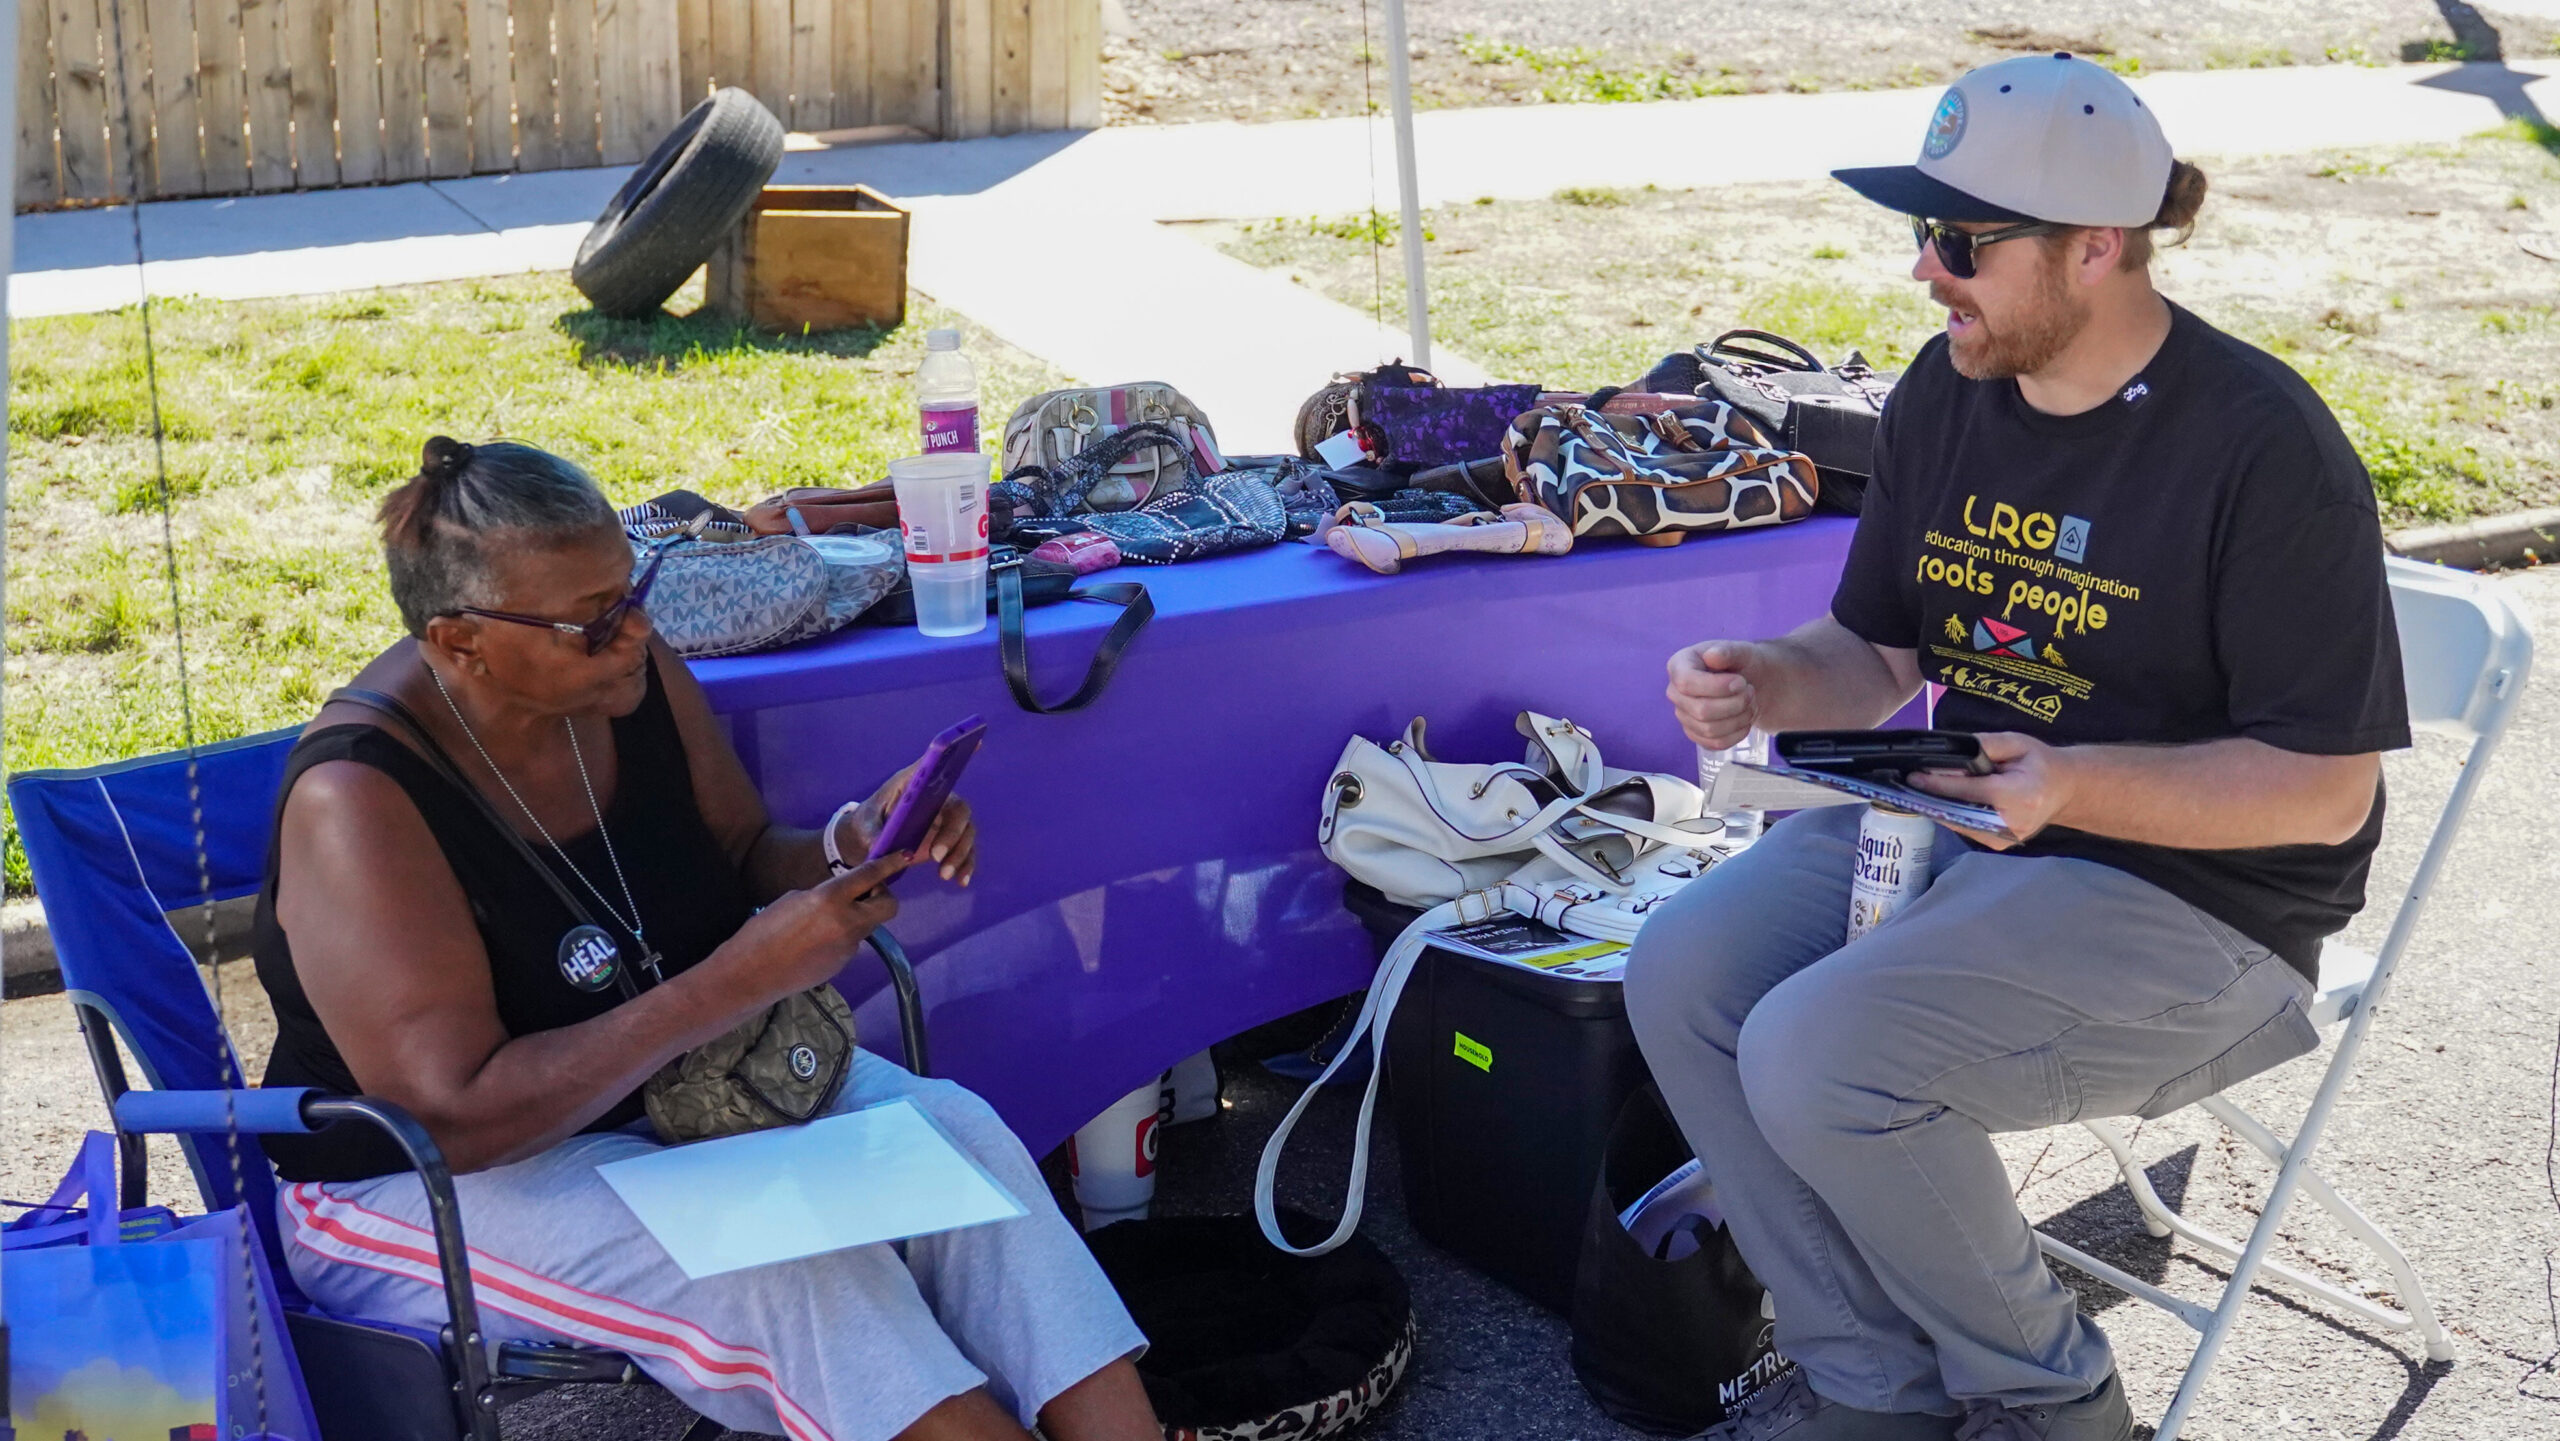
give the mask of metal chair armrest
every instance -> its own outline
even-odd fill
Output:
[[[499,1441],[494,1392],[452,1173],[433,1138],[422,1124],[396,1104],[374,1098],[336,1096],[314,1091],[305,1095],[300,1109],[310,1129],[344,1120],[367,1124],[387,1134],[418,1174],[427,1199],[448,1305],[448,1320],[441,1337],[456,1377],[455,1402],[462,1434],[472,1441]]]
[[[922,1011],[920,993],[913,966],[900,943],[882,927],[869,934],[869,944],[878,954],[889,974],[898,1009],[900,1030],[906,1068],[919,1077],[931,1076],[926,1030]]]

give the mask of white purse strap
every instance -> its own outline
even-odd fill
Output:
[[[1389,1021],[1418,959],[1428,947],[1428,932],[1498,913],[1502,906],[1492,892],[1476,892],[1430,909],[1414,920],[1388,949],[1348,1035],[1316,1080],[1308,1085],[1265,1144],[1257,1170],[1254,1193],[1255,1214],[1263,1235],[1277,1249],[1302,1257],[1320,1256],[1337,1248],[1355,1233],[1363,1213],[1374,1111],[1384,1066]],[[1341,1219],[1330,1236],[1311,1247],[1292,1246],[1280,1231],[1274,1200],[1277,1171],[1288,1138],[1308,1106],[1366,1037],[1373,1065],[1358,1113],[1346,1198]]]

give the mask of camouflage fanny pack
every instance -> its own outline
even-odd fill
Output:
[[[651,1077],[644,1088],[644,1104],[652,1124],[669,1143],[697,1140],[807,1122],[823,1113],[839,1095],[850,1072],[856,1041],[856,1017],[833,985],[821,985],[786,998],[722,1036],[682,1054]]]

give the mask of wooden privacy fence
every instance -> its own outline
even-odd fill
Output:
[[[19,0],[18,207],[67,202],[216,195],[625,163],[639,159],[691,104],[720,84],[746,87],[796,131],[904,124],[954,138],[1099,124],[1100,0]]]

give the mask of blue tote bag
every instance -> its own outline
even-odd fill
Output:
[[[263,1253],[242,1211],[235,1209],[180,1223],[166,1208],[115,1210],[114,1139],[91,1132],[70,1175],[47,1202],[0,1231],[0,1301],[9,1331],[9,1421],[21,1436],[161,1437],[198,1435],[291,1441],[320,1441]]]

